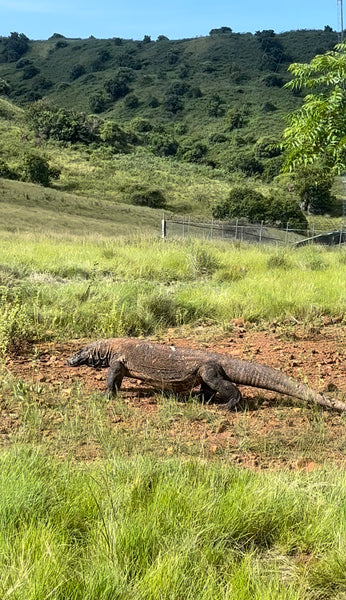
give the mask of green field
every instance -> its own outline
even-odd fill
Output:
[[[2,305],[1,327],[3,347],[18,336],[31,340],[62,339],[81,337],[114,337],[124,335],[144,335],[156,333],[168,327],[214,322],[226,330],[232,318],[240,317],[254,323],[264,323],[290,317],[308,322],[325,315],[337,316],[345,312],[346,290],[346,263],[344,249],[326,251],[317,247],[293,250],[201,241],[170,241],[152,238],[108,239],[102,236],[86,239],[70,236],[44,236],[4,233],[0,242],[0,289]],[[299,273],[300,286],[295,285]]]
[[[1,558],[0,589],[3,598],[11,597],[17,600],[42,600],[47,598],[77,600],[146,599],[255,599],[305,600],[319,598],[343,598],[345,591],[345,473],[330,468],[312,475],[300,475],[285,473],[253,473],[230,468],[226,465],[168,460],[161,462],[140,457],[130,460],[115,458],[96,465],[77,466],[50,459],[40,450],[18,448],[1,454],[0,485]]]

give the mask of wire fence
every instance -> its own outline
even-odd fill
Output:
[[[220,239],[232,241],[242,241],[278,245],[294,245],[298,246],[310,243],[318,243],[326,245],[342,245],[346,243],[346,226],[342,226],[340,231],[328,232],[312,228],[307,230],[287,227],[283,228],[267,227],[263,222],[252,224],[247,223],[239,219],[235,219],[234,221],[224,222],[216,220],[205,221],[168,215],[164,217],[162,221],[162,237],[182,237],[184,238],[195,237],[207,239]]]

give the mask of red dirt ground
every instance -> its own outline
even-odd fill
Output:
[[[193,348],[201,348],[215,352],[220,352],[272,366],[320,391],[330,391],[346,403],[346,369],[345,365],[346,343],[346,326],[340,323],[334,323],[328,318],[317,327],[306,328],[299,323],[283,328],[272,324],[269,331],[257,331],[239,319],[232,322],[232,333],[215,336],[207,341],[196,341],[206,338],[207,328],[196,329],[193,334],[179,337],[176,331],[167,332],[160,342]],[[34,348],[12,348],[6,366],[13,376],[31,383],[39,382],[43,385],[59,382],[67,386],[79,380],[83,382],[85,391],[105,390],[105,372],[84,367],[73,369],[66,366],[67,358],[86,343],[86,339],[65,343],[52,343],[38,344],[34,352]],[[232,460],[245,466],[266,468],[285,463],[292,468],[313,469],[316,464],[316,457],[290,460],[280,457],[270,459],[257,451],[240,451],[239,438],[235,432],[244,413],[239,412],[229,413],[224,411],[219,426],[214,430],[199,421],[191,422],[186,438],[186,444],[193,442],[202,435],[205,439],[210,456],[227,446],[228,450],[234,445]],[[303,411],[291,400],[287,401],[280,416],[275,410],[277,395],[243,387],[242,392],[248,403],[247,423],[259,436],[282,435],[296,437],[303,433],[309,421],[308,411]],[[155,398],[145,384],[125,378],[123,386],[123,396],[128,404],[137,408],[145,418],[157,410]],[[332,459],[345,466],[346,438],[344,417],[326,410],[324,420],[327,438],[338,440],[336,447],[331,445]],[[321,462],[327,458],[329,450],[321,453]],[[175,426],[166,435],[175,437]]]

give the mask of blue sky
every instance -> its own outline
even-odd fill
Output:
[[[174,0],[170,2],[159,0],[73,0],[0,0],[0,35],[6,36],[13,31],[22,32],[32,39],[46,39],[56,32],[69,37],[80,37],[85,38],[93,35],[98,38],[120,37],[125,38],[142,39],[144,35],[150,35],[153,40],[162,34],[172,39],[207,35],[210,29],[226,25],[236,32],[243,32],[267,29],[274,29],[277,33],[294,29],[321,29],[328,24],[334,29],[338,29],[337,0],[231,0]]]

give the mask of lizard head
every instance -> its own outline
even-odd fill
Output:
[[[93,343],[85,347],[69,358],[67,362],[68,366],[73,367],[84,365],[92,367],[104,367],[109,366],[108,357],[107,353],[103,347],[98,344]]]

